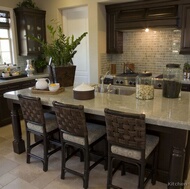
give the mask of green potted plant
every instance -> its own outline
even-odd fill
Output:
[[[28,8],[38,9],[38,6],[37,8],[36,3],[31,0],[23,0],[23,1],[18,3],[17,6],[17,7],[21,7]]]
[[[42,73],[47,66],[48,64],[44,56],[42,55],[44,54],[40,55],[34,60],[34,66],[37,73]]]
[[[190,64],[187,62],[185,63],[184,64],[183,70],[185,78],[189,78],[190,68]]]
[[[74,35],[70,36],[66,36],[63,32],[61,25],[55,24],[55,26],[51,25],[47,25],[47,28],[50,34],[51,40],[50,44],[46,42],[41,40],[36,37],[30,35],[31,39],[32,39],[40,43],[43,50],[44,55],[48,58],[50,59],[48,68],[50,76],[50,79],[54,82],[58,82],[63,86],[71,86],[73,85],[76,67],[73,63],[72,59],[77,52],[76,48],[80,43],[83,38],[88,34],[85,31],[82,35],[75,39]]]

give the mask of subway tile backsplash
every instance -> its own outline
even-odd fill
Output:
[[[110,67],[110,63],[116,63],[117,73],[122,73],[123,71],[122,67],[122,63],[135,63],[135,71],[138,72],[147,71],[151,72],[155,75],[162,74],[163,70],[168,63],[176,63],[180,64],[182,69],[185,62],[190,62],[190,55],[183,55],[179,54],[180,46],[181,31],[179,30],[169,28],[161,29],[151,30],[148,32],[141,30],[126,31],[123,36],[123,54],[102,54],[101,59],[101,74],[104,74]]]

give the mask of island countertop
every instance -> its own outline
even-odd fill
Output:
[[[120,111],[128,112],[133,113],[144,113],[146,116],[146,123],[166,127],[182,129],[186,130],[190,130],[190,118],[189,114],[190,110],[190,92],[181,92],[181,98],[168,98],[162,97],[162,90],[158,89],[154,90],[154,100],[142,100],[136,99],[135,95],[135,87],[127,87],[127,90],[133,90],[134,92],[132,95],[121,95],[95,92],[95,98],[90,100],[77,100],[73,98],[73,87],[67,87],[64,92],[54,95],[34,94],[31,92],[31,88],[15,91],[5,92],[4,97],[9,99],[18,100],[17,95],[20,94],[32,96],[38,96],[41,98],[43,105],[52,106],[52,101],[58,101],[64,103],[79,105],[78,104],[84,105],[85,112],[91,114],[104,116],[104,108],[108,108]]]

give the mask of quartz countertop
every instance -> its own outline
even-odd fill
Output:
[[[172,98],[174,99],[162,97],[162,90],[158,89],[154,90],[154,100],[140,100],[136,99],[135,94],[135,88],[131,87],[127,87],[127,90],[132,90],[134,93],[131,95],[121,95],[95,92],[95,98],[90,100],[77,100],[73,98],[73,87],[67,87],[64,92],[54,95],[46,94],[48,95],[38,94],[34,94],[31,92],[31,88],[14,91],[7,92],[3,95],[6,98],[18,100],[17,96],[19,93],[24,95],[35,96],[39,96],[41,99],[43,104],[48,106],[52,106],[52,101],[58,101],[64,103],[79,105],[79,104],[84,105],[85,112],[97,115],[104,115],[104,108],[108,108],[121,111],[135,113],[142,113],[146,114],[146,122],[150,124],[168,127],[181,129],[190,130],[190,92],[181,92],[181,98]]]
[[[11,79],[0,80],[0,86],[3,85],[13,83],[25,81],[29,80],[34,79],[40,78],[49,77],[49,74],[45,73],[43,74],[36,74],[32,76],[28,77],[23,77]]]

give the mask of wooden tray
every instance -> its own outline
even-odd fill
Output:
[[[42,89],[37,89],[34,87],[32,87],[31,91],[33,92],[31,93],[40,94],[49,94],[53,95],[58,94],[64,91],[66,89],[64,87],[60,87],[57,91],[53,92],[48,90],[50,89],[40,90]]]

